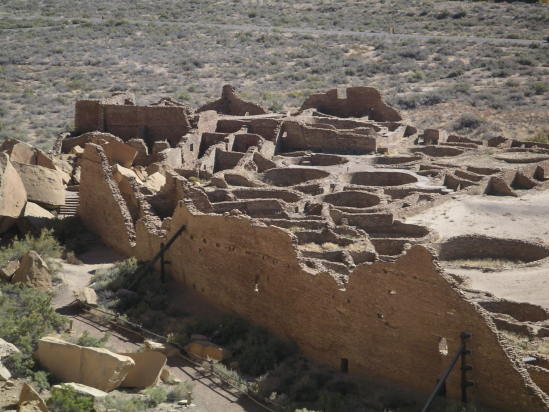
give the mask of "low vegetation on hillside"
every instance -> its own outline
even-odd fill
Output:
[[[155,100],[163,96],[173,96],[195,107],[218,97],[222,84],[233,83],[245,97],[277,111],[299,106],[310,93],[347,85],[372,85],[382,91],[390,103],[396,106],[421,127],[450,127],[463,112],[483,113],[486,123],[471,132],[483,135],[505,132],[525,139],[549,127],[546,113],[549,107],[549,56],[547,44],[484,43],[473,40],[450,40],[443,38],[366,37],[325,32],[284,32],[283,27],[386,32],[497,37],[521,37],[541,40],[549,19],[548,7],[540,5],[446,2],[383,2],[302,2],[298,4],[283,2],[188,2],[186,7],[165,2],[159,5],[149,1],[113,3],[107,2],[79,2],[80,7],[66,7],[62,0],[48,3],[7,1],[0,5],[0,13],[17,15],[18,20],[0,17],[7,25],[22,24],[30,12],[42,15],[27,21],[28,28],[0,29],[3,46],[0,55],[0,135],[31,140],[44,147],[51,147],[55,134],[72,128],[73,102],[79,98],[98,98],[122,90],[134,91],[140,99]],[[258,25],[258,29],[242,30],[222,23]],[[53,27],[45,28],[43,19],[49,19]],[[264,31],[266,24],[276,28]]]

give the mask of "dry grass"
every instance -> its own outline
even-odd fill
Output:
[[[389,101],[422,127],[451,127],[461,113],[481,113],[487,122],[470,132],[481,136],[508,131],[515,136],[532,137],[540,130],[549,129],[549,120],[543,115],[549,108],[548,76],[549,54],[546,46],[486,45],[463,41],[380,38],[272,32],[246,32],[220,27],[208,27],[206,23],[251,23],[261,25],[388,31],[386,22],[392,20],[401,32],[460,34],[479,35],[541,38],[543,22],[549,19],[547,9],[534,5],[505,5],[486,3],[438,2],[412,1],[395,8],[392,2],[346,2],[345,7],[335,2],[264,2],[266,7],[251,7],[243,2],[189,2],[187,8],[171,2],[123,1],[115,3],[105,1],[68,3],[62,0],[41,4],[6,0],[0,7],[0,137],[18,137],[48,148],[58,132],[72,128],[74,99],[107,96],[114,91],[131,90],[139,97],[154,100],[164,96],[174,96],[195,107],[218,97],[222,84],[233,83],[245,97],[276,111],[298,107],[309,94],[337,86],[368,84],[381,89]],[[30,30],[1,30],[2,24],[15,25],[2,15],[43,15],[24,22]],[[100,19],[77,24],[61,24],[52,18],[60,17]],[[159,20],[177,20],[200,24],[192,27],[158,24]],[[50,19],[55,28],[43,29],[44,20]],[[466,16],[453,18],[462,8],[467,10]],[[528,119],[515,113],[518,109],[529,115]],[[138,17],[154,23],[137,22]],[[333,6],[336,12],[326,12]],[[112,20],[100,16],[114,16]]]
[[[519,261],[503,259],[486,258],[482,259],[458,259],[446,261],[442,263],[453,266],[458,266],[466,268],[500,268],[509,266],[513,266],[522,264],[525,262]]]
[[[520,352],[525,353],[534,353],[544,355],[549,355],[549,338],[541,339],[529,339],[528,337],[516,334],[512,332],[506,331],[501,331],[503,335],[507,338],[510,344]]]

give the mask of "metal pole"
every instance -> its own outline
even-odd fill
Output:
[[[160,247],[160,251],[161,271],[161,281],[162,283],[166,283],[165,270],[164,249],[164,244],[165,243],[161,242]]]
[[[467,388],[474,384],[467,379],[467,372],[472,370],[472,366],[467,364],[466,356],[471,354],[471,350],[467,349],[466,344],[467,340],[471,337],[470,333],[463,332],[461,335],[462,348],[461,365],[461,401],[466,404],[468,401]]]
[[[448,377],[460,358],[462,359],[461,368],[461,377],[462,401],[466,403],[467,401],[467,395],[466,388],[473,385],[473,383],[467,380],[466,372],[472,369],[471,366],[466,364],[464,359],[466,355],[470,355],[471,351],[466,348],[466,340],[470,338],[472,334],[465,332],[461,332],[461,344],[459,349],[455,354],[450,364],[438,381],[434,389],[425,404],[421,412],[427,412],[435,398],[440,392]]]
[[[155,257],[139,270],[135,273],[134,277],[134,281],[129,285],[129,289],[133,288],[133,287],[139,283],[143,275],[149,270],[153,268],[155,263],[160,259],[161,255],[164,251],[168,250],[175,240],[186,230],[186,226],[182,225],[181,227],[165,245],[161,249],[161,250]]]

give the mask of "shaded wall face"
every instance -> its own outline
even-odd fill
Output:
[[[339,132],[335,130],[314,128],[302,125],[296,122],[286,122],[283,127],[287,135],[282,138],[281,145],[283,151],[310,150],[327,153],[356,154],[363,154],[370,153],[376,150],[376,138],[363,135],[357,135],[345,132]]]
[[[174,276],[218,306],[268,328],[280,336],[294,340],[306,356],[339,369],[342,358],[348,360],[349,373],[416,390],[425,394],[431,391],[457,349],[461,332],[467,331],[473,334],[470,344],[474,355],[469,359],[473,369],[469,378],[478,383],[469,391],[472,400],[506,410],[540,407],[525,391],[525,383],[500,346],[496,334],[472,305],[461,298],[438,272],[431,254],[422,246],[415,246],[394,263],[377,262],[373,264],[359,266],[352,274],[346,291],[339,290],[333,279],[326,274],[310,275],[300,267],[288,235],[279,229],[252,227],[248,220],[205,215],[193,216],[179,208],[174,215],[173,229],[185,223],[188,229],[176,242],[169,253]],[[460,374],[456,368],[448,383],[449,396],[460,397]],[[439,349],[442,338],[448,343],[448,355],[442,354]]]
[[[97,130],[111,133],[125,140],[136,138],[141,138],[150,143],[154,141],[167,139],[174,147],[179,141],[191,128],[190,123],[184,108],[175,106],[143,106],[121,105],[108,105],[102,104],[98,101],[88,101],[84,100],[76,102],[75,111],[75,127],[78,134]]]
[[[542,395],[536,396],[527,374],[517,369],[500,346],[493,324],[483,316],[481,310],[463,299],[439,272],[429,251],[421,246],[414,246],[393,263],[381,262],[358,266],[351,275],[346,290],[340,290],[334,279],[326,273],[309,273],[301,266],[290,233],[278,228],[253,226],[250,219],[216,215],[192,215],[181,201],[172,218],[167,239],[185,223],[187,230],[175,242],[167,254],[172,264],[169,269],[173,277],[198,292],[215,305],[271,330],[275,334],[295,341],[305,356],[338,369],[342,359],[347,359],[351,374],[415,390],[424,394],[430,392],[458,348],[460,332],[472,332],[470,365],[474,368],[468,377],[476,383],[470,390],[470,398],[476,402],[504,410],[545,410]],[[108,243],[123,242],[124,213],[112,215],[114,207],[123,201],[116,188],[109,184],[109,174],[101,175],[109,167],[103,162],[87,162],[83,168],[82,187],[94,183],[94,195],[81,197],[82,218]],[[147,227],[143,219],[136,224],[136,246],[124,252],[148,260],[157,252],[161,238]],[[451,375],[447,388],[450,396],[459,397],[459,369]],[[448,346],[448,356],[439,352],[439,344],[444,337]],[[105,223],[93,225],[97,218],[105,218]],[[100,184],[98,179],[106,176],[108,184]]]
[[[92,131],[103,131],[102,109],[98,100],[78,100],[75,105],[75,131],[80,134]]]

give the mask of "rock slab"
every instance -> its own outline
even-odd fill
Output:
[[[107,392],[111,391],[121,384],[135,364],[134,360],[127,356],[117,354],[106,349],[100,348],[85,347],[70,343],[54,337],[46,337],[39,340],[38,347],[35,355],[41,365],[62,381],[80,383]]]

